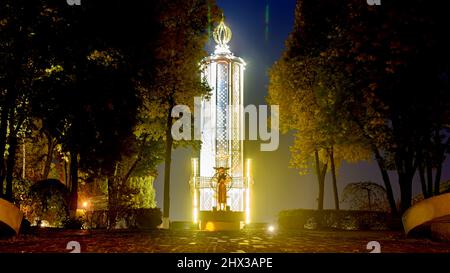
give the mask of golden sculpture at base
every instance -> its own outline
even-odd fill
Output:
[[[227,168],[221,167],[217,168],[216,169],[216,174],[215,176],[217,180],[217,190],[216,188],[217,196],[217,210],[226,211],[227,209],[227,184],[230,183],[231,179],[229,175],[227,174],[226,169]]]

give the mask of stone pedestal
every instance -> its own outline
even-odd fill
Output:
[[[201,230],[216,231],[221,231],[240,230],[242,225],[241,224],[245,218],[245,212],[221,211],[200,211],[200,217],[199,226]]]

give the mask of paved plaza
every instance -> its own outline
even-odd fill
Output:
[[[69,252],[66,248],[68,242],[73,241],[79,242],[81,246],[81,252],[97,252],[101,253],[116,252],[156,252],[160,253],[179,252],[234,253],[292,252],[311,253],[324,252],[359,253],[370,252],[366,248],[369,241],[378,241],[381,246],[381,252],[396,253],[450,252],[450,243],[437,242],[426,239],[415,239],[405,238],[402,232],[384,231],[321,231],[271,232],[260,230],[256,231],[222,232],[217,232],[182,230],[123,231],[82,230],[78,231],[49,230],[41,229],[30,235],[22,235],[18,237],[9,239],[0,239],[0,252],[26,253],[31,252]]]

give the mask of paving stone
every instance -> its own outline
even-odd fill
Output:
[[[342,232],[324,231],[279,231],[275,234],[271,234],[264,231],[254,231],[244,230],[231,233],[211,232],[186,230],[116,231],[95,230],[89,231],[48,230],[42,229],[31,235],[24,235],[6,240],[0,240],[0,252],[26,253],[31,252],[71,252],[65,248],[69,241],[76,241],[80,242],[82,252],[96,252],[100,253],[123,252],[252,252],[343,252],[347,253],[360,252],[370,252],[366,248],[368,241],[380,241],[382,252],[428,252],[432,253],[445,252],[450,253],[450,243],[433,241],[426,239],[406,239],[402,232],[384,231],[346,231]]]

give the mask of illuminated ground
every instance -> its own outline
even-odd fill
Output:
[[[81,245],[81,252],[367,252],[366,247],[367,243],[374,240],[380,242],[382,252],[450,252],[450,243],[434,242],[427,239],[405,239],[401,232],[327,232],[317,231],[307,232],[271,233],[263,231],[229,232],[174,231],[168,231],[160,230],[140,232],[122,231],[109,232],[105,231],[46,231],[42,230],[33,235],[23,235],[18,238],[4,240],[0,240],[0,252],[67,252],[66,247],[68,241],[78,241]]]

